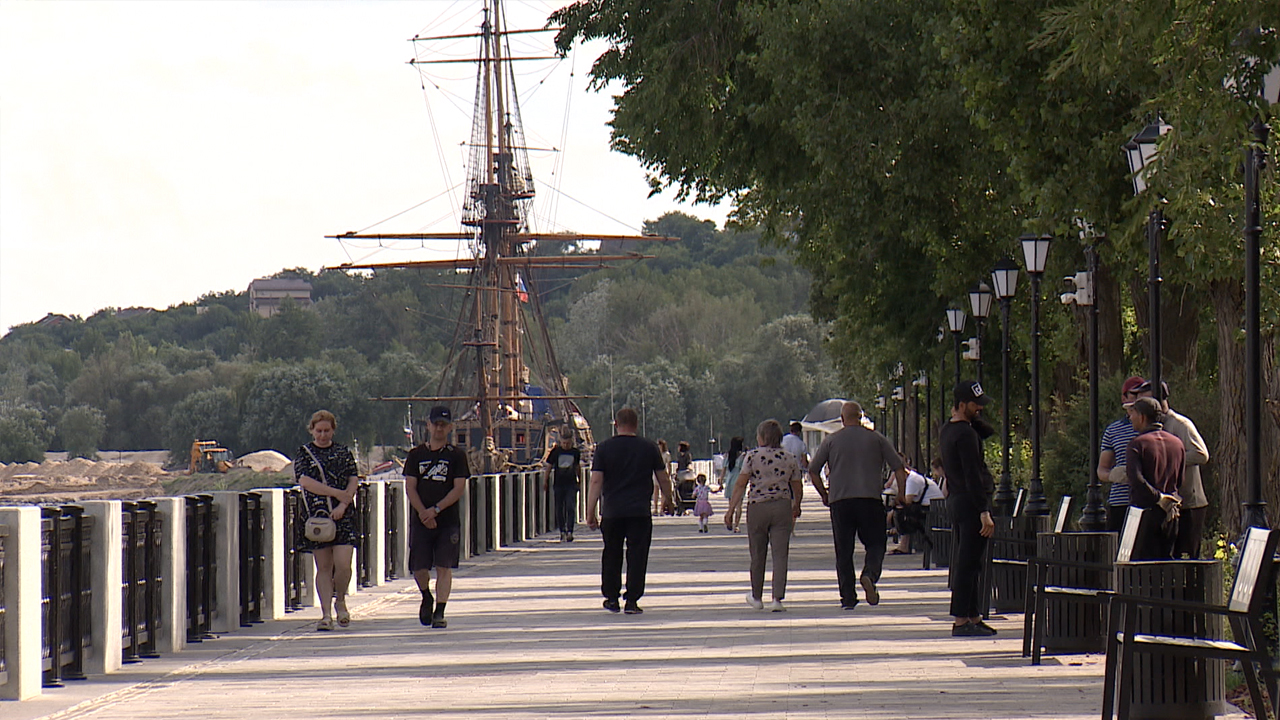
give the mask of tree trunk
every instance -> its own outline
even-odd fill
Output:
[[[1123,370],[1124,344],[1124,336],[1121,318],[1122,301],[1120,285],[1108,266],[1099,258],[1098,275],[1095,279],[1096,302],[1099,308],[1099,355],[1100,377],[1107,377]]]
[[[1162,376],[1166,381],[1172,376],[1193,376],[1196,370],[1200,324],[1199,315],[1202,304],[1197,291],[1189,285],[1166,281],[1161,284],[1161,335]],[[1137,327],[1144,331],[1144,355],[1150,359],[1149,311],[1147,279],[1145,274],[1140,277],[1134,276],[1128,284],[1133,299]],[[1234,317],[1231,327],[1238,329],[1242,312]],[[1144,376],[1148,373],[1144,367],[1140,373]]]
[[[1218,447],[1209,448],[1211,460],[1206,481],[1217,480],[1220,507],[1210,509],[1210,514],[1217,514],[1228,537],[1233,537],[1239,532],[1242,504],[1248,490],[1244,485],[1245,458],[1244,393],[1244,347],[1240,328],[1243,315],[1244,295],[1242,282],[1234,280],[1219,280],[1211,283],[1210,290],[1217,326],[1220,423]]]

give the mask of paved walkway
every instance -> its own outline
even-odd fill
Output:
[[[747,540],[715,526],[710,534],[698,534],[692,517],[658,519],[643,616],[612,615],[601,609],[598,582],[600,535],[583,530],[573,544],[539,541],[467,562],[456,577],[447,630],[424,629],[417,621],[418,595],[411,582],[401,581],[352,597],[353,624],[331,633],[314,632],[315,608],[194,646],[185,653],[128,666],[122,674],[71,684],[30,702],[0,704],[5,720],[41,718],[254,718],[260,720],[334,718],[430,718],[434,720],[488,718],[893,718],[1096,718],[1100,714],[1102,659],[1096,655],[1047,657],[1039,668],[1020,657],[1021,615],[993,619],[998,639],[951,639],[944,571],[921,571],[919,555],[888,557],[880,606],[841,611],[834,585],[833,554],[825,510],[810,498],[792,546],[787,613],[756,612],[745,605]]]

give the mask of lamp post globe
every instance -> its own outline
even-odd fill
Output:
[[[1032,342],[1031,371],[1032,408],[1031,425],[1032,453],[1032,472],[1029,485],[1029,496],[1026,508],[1027,515],[1048,515],[1048,507],[1044,493],[1041,466],[1040,366],[1039,357],[1040,338],[1039,309],[1040,283],[1047,264],[1048,253],[1052,238],[1046,235],[1024,235],[1019,238],[1023,251],[1026,268],[1031,278]]]

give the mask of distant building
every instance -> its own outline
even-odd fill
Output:
[[[277,313],[286,298],[290,298],[299,306],[305,308],[312,306],[311,293],[312,287],[310,283],[297,279],[273,279],[262,278],[252,281],[249,287],[250,310],[264,317],[270,317]]]
[[[113,314],[117,319],[126,319],[134,317],[153,313],[156,309],[145,307],[131,307],[127,308],[116,309]]]

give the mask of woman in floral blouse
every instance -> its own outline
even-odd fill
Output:
[[[772,603],[770,609],[774,612],[782,612],[787,578],[789,544],[795,520],[800,516],[803,487],[801,470],[795,456],[781,449],[782,427],[776,420],[770,419],[761,423],[757,430],[758,447],[745,454],[725,519],[726,527],[732,529],[735,509],[740,508],[745,496],[747,504],[747,530],[749,543],[751,589],[745,599],[754,609],[764,609],[762,600],[767,552],[771,546],[773,554]]]

